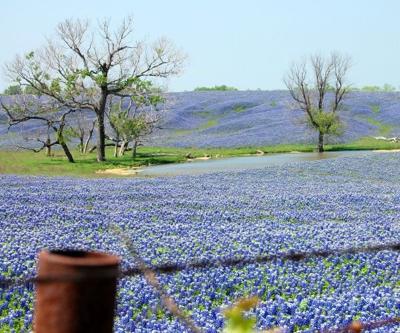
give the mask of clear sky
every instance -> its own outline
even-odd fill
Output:
[[[197,86],[223,84],[231,85],[243,89],[283,89],[282,79],[291,62],[311,53],[319,52],[328,55],[332,49],[351,55],[354,63],[350,76],[351,81],[355,86],[392,84],[400,87],[400,0],[202,0],[67,0],[2,0],[0,11],[0,65],[12,59],[15,54],[32,50],[41,45],[46,36],[51,36],[57,23],[71,17],[87,18],[95,23],[96,19],[110,17],[115,23],[126,15],[132,15],[136,22],[137,39],[145,38],[150,41],[163,35],[173,40],[189,57],[185,71],[180,77],[170,80],[169,89],[173,91],[191,90]],[[1,71],[0,82],[1,91],[8,83]]]

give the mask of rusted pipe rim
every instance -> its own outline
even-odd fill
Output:
[[[113,322],[116,305],[116,296],[120,259],[116,256],[105,253],[70,249],[48,249],[39,253],[38,271],[34,317],[34,333],[113,333]]]
[[[40,256],[48,262],[70,266],[82,266],[97,267],[114,266],[118,266],[120,262],[120,258],[117,256],[105,253],[99,252],[94,252],[77,250],[69,249],[65,249],[61,250],[45,250],[41,251]]]

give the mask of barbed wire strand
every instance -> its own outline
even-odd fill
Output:
[[[139,253],[135,247],[132,241],[123,233],[121,229],[116,227],[112,230],[118,234],[124,243],[128,250],[130,254],[137,263],[140,271],[144,277],[147,283],[155,289],[158,294],[162,304],[170,313],[183,323],[186,328],[191,332],[196,333],[201,333],[204,331],[197,326],[193,320],[181,310],[177,303],[172,296],[171,297],[160,282],[156,274],[153,269],[149,267],[141,257]]]
[[[160,265],[151,266],[151,269],[155,272],[161,274],[170,274],[185,270],[196,269],[242,266],[253,264],[265,263],[279,260],[288,261],[301,261],[314,258],[321,257],[325,258],[334,255],[344,255],[349,254],[351,255],[363,253],[374,253],[382,251],[400,251],[400,243],[393,243],[391,244],[384,244],[369,246],[346,248],[348,249],[319,250],[304,252],[293,252],[274,254],[261,255],[254,257],[246,257],[226,258],[208,259],[196,260],[185,263],[160,264]],[[121,272],[121,277],[140,274],[140,270],[136,267]]]
[[[140,256],[130,239],[120,231],[118,233],[124,241],[130,253],[138,264],[138,267],[128,269],[121,272],[117,277],[121,278],[138,275],[143,275],[148,283],[159,293],[162,302],[169,312],[179,319],[193,332],[197,333],[202,331],[193,321],[180,310],[175,301],[163,288],[158,279],[156,274],[172,274],[183,270],[225,267],[243,266],[251,264],[257,264],[270,262],[278,260],[289,261],[301,261],[314,258],[321,257],[325,258],[334,255],[351,255],[365,253],[374,253],[382,251],[400,251],[400,243],[382,244],[369,246],[355,247],[344,249],[320,250],[305,252],[290,252],[286,253],[262,255],[250,258],[246,257],[237,258],[224,258],[196,260],[184,263],[168,263],[159,265],[149,266],[145,262]],[[109,277],[102,274],[98,275],[84,276],[53,276],[6,279],[0,279],[0,288],[6,288],[41,283],[62,282],[87,280],[89,278],[100,278]],[[364,323],[360,322],[355,322],[340,328],[321,330],[320,333],[359,333],[363,331],[400,323],[400,316],[386,319]]]
[[[335,255],[350,255],[366,253],[374,253],[382,251],[400,251],[400,243],[393,243],[389,244],[382,244],[369,246],[355,247],[343,249],[319,250],[304,252],[295,252],[261,255],[254,257],[217,258],[215,259],[203,259],[180,263],[168,263],[157,265],[145,265],[155,273],[160,274],[171,274],[186,270],[195,269],[243,266],[253,264],[265,263],[279,260],[286,261],[301,261],[320,257],[324,258]],[[40,283],[48,283],[52,282],[82,279],[103,277],[102,273],[99,275],[83,276],[79,277],[73,276],[55,276],[18,278],[0,279],[0,287],[11,287],[25,284]],[[142,274],[140,267],[133,267],[121,272],[117,277],[122,278]]]

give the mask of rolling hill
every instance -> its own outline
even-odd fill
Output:
[[[211,91],[207,92],[191,92],[171,93],[167,95],[167,107],[161,128],[149,140],[148,144],[156,146],[189,147],[225,147],[256,146],[293,143],[311,143],[316,141],[316,133],[309,129],[301,112],[295,109],[287,91]],[[400,93],[378,93],[353,92],[348,97],[340,114],[345,126],[343,136],[327,138],[329,143],[342,142],[351,142],[366,136],[395,136],[400,135]],[[7,120],[4,114],[0,113],[0,147],[5,148],[10,147],[21,141],[21,129],[17,129],[7,133]],[[32,123],[24,127],[23,132],[32,134],[40,128],[40,124]]]

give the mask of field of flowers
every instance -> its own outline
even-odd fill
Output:
[[[376,156],[343,158],[290,164],[243,172],[145,179],[88,179],[0,176],[0,278],[34,275],[36,255],[41,248],[73,248],[109,251],[123,256],[123,268],[135,266],[124,243],[109,228],[116,224],[127,234],[148,263],[183,262],[194,259],[240,256],[252,257],[261,254],[343,248],[399,241],[400,223],[400,178],[398,153],[377,154]],[[207,332],[218,332],[223,326],[222,309],[240,297],[248,295],[258,295],[262,301],[255,310],[258,328],[285,327],[288,332],[312,332],[316,329],[346,324],[353,319],[372,320],[400,315],[400,256],[397,252],[383,251],[376,254],[345,255],[297,262],[279,261],[242,267],[187,270],[170,275],[161,275],[160,279],[181,307]],[[156,296],[141,276],[120,280],[115,332],[178,332],[185,331],[179,322],[160,307]],[[31,325],[33,290],[24,286],[0,290],[0,332],[24,332]],[[374,332],[396,332],[396,327],[379,328]]]
[[[271,145],[293,143],[314,143],[317,135],[307,127],[302,113],[294,108],[293,101],[287,91],[229,91],[227,92],[188,92],[169,94],[169,102],[171,109],[166,115],[165,129],[153,138],[152,144],[159,145],[190,147],[223,147]],[[366,136],[387,136],[400,134],[400,117],[397,111],[400,106],[400,93],[374,93],[354,92],[349,95],[344,104],[341,115],[344,125],[343,136],[327,138],[329,142],[350,142]]]
[[[149,141],[149,145],[183,147],[220,147],[257,146],[293,143],[314,143],[317,135],[306,126],[302,112],[293,109],[293,104],[288,91],[212,91],[210,92],[191,92],[171,93],[167,95],[167,108],[161,130],[156,133]],[[329,143],[342,142],[350,142],[368,136],[400,136],[400,93],[377,93],[355,92],[349,95],[345,102],[341,117],[344,123],[344,129],[343,136],[336,138],[328,138]],[[14,132],[7,134],[7,118],[0,112],[0,147],[9,147],[16,144],[21,138],[21,130],[16,128]],[[23,134],[28,137],[38,131],[38,123],[32,122],[24,125]]]

